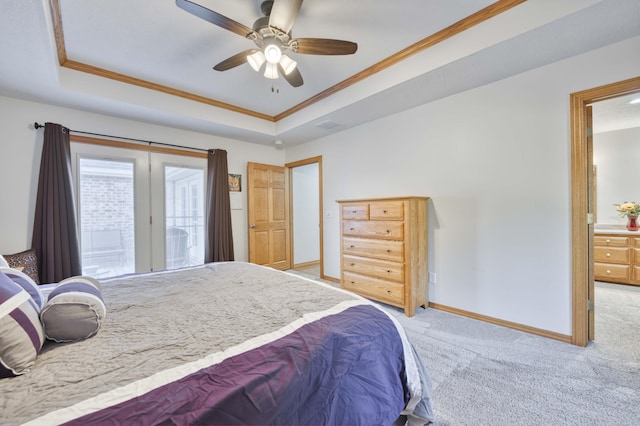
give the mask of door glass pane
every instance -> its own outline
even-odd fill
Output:
[[[84,275],[96,277],[106,277],[135,272],[134,182],[134,165],[132,161],[122,161],[105,159],[79,158],[79,208],[81,243],[82,269]]]
[[[171,269],[202,264],[204,263],[204,171],[200,169],[172,166],[165,166],[165,213],[166,235],[166,268]]]

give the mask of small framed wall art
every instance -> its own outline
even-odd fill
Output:
[[[232,192],[241,192],[241,174],[230,174],[228,175],[229,179],[229,191]]]

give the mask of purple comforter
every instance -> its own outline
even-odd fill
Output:
[[[287,425],[318,424],[341,424],[384,425],[393,423],[409,401],[402,343],[392,322],[384,313],[372,306],[365,305],[354,307],[303,326],[291,334],[249,351],[232,357],[178,380],[127,401],[80,418],[70,424],[83,425],[100,423],[135,424],[143,415],[145,424],[283,424]]]

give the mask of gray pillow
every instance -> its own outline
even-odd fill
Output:
[[[38,311],[39,313],[45,302],[45,298],[39,287],[29,276],[22,272],[18,270],[6,267],[0,266],[0,270],[7,276],[27,291],[36,303]]]
[[[38,315],[38,309],[35,302],[29,294],[19,285],[0,271],[0,378],[11,377],[26,373],[34,364],[44,342],[43,331]]]
[[[58,342],[72,342],[82,340],[94,336],[99,330],[106,315],[106,308],[102,297],[100,284],[94,279],[90,277],[79,276],[66,279],[58,284],[49,295],[48,300],[42,310],[40,315],[46,338]]]

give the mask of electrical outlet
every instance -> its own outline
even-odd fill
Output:
[[[436,284],[437,278],[437,276],[435,272],[429,272],[429,283]]]

